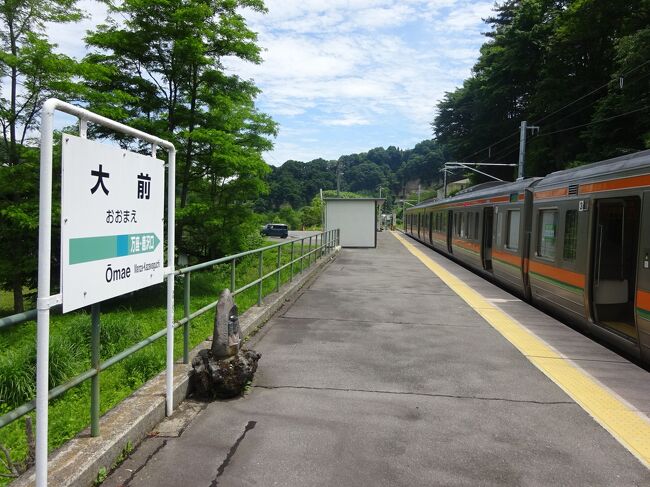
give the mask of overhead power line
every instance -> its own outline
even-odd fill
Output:
[[[560,112],[599,91],[607,87],[617,80],[609,80],[604,84],[581,96],[572,101],[537,120],[531,123],[537,124]],[[487,150],[519,134],[518,130],[460,159],[465,160]],[[642,63],[624,72],[619,75],[619,84],[621,78],[624,78],[646,65],[650,63],[650,58]],[[598,101],[597,98],[590,103],[575,111],[553,122],[554,125],[580,112],[589,107]],[[648,73],[630,82],[632,83],[636,82],[650,75],[650,73]],[[500,149],[496,154],[498,154],[505,150],[519,144],[517,142],[509,146],[504,149]],[[495,154],[491,153],[486,160],[490,160],[494,158]],[[557,130],[551,133],[558,133]],[[626,82],[629,86],[630,81]],[[563,129],[567,131],[572,129]],[[542,135],[550,135],[550,133]],[[605,119],[600,121],[607,121]],[[580,126],[576,126],[578,129]]]
[[[560,133],[567,132],[588,126],[616,119],[635,113],[650,109],[650,105],[644,107],[608,117],[603,119],[597,120],[590,122],[569,127],[546,133],[539,134],[536,138],[548,136]],[[485,159],[480,162],[484,162],[488,160],[496,162],[504,159],[508,156],[517,152],[519,148],[514,148],[517,144],[513,144],[505,148],[496,155],[489,159]],[[503,153],[502,152],[509,148],[513,148],[510,151]]]
[[[620,114],[601,119],[586,123],[570,127],[539,135],[539,137],[549,136],[555,134],[569,131],[588,126],[600,123],[618,118],[649,109],[650,105]]]
[[[615,81],[610,80],[609,81],[586,94],[574,100],[560,108],[546,115],[540,119],[536,120],[534,123],[539,124],[539,123],[571,106],[578,102],[599,91],[608,86]],[[650,59],[644,62],[625,72],[619,76],[624,78],[633,72],[650,63]]]

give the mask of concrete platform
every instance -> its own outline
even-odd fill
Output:
[[[104,484],[110,486],[230,486],[267,485],[300,486],[527,485],[650,486],[650,471],[556,385],[389,233],[380,233],[377,249],[345,249],[282,315],[274,317],[254,346],[262,355],[254,389],[243,398],[182,409],[195,415],[176,432],[147,440]],[[458,277],[472,283],[486,297],[523,322],[560,351],[619,394],[639,411],[647,410],[650,398],[648,373],[427,248],[417,247]]]

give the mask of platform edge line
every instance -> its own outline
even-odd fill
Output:
[[[650,469],[650,423],[646,417],[633,409],[609,389],[579,367],[572,361],[557,352],[554,348],[525,327],[517,320],[490,302],[483,296],[449,272],[393,230],[391,234],[413,255],[417,258],[518,350],[539,370],[558,386],[646,467]],[[543,358],[531,357],[533,351],[537,354],[541,352],[548,355]],[[547,363],[550,359],[554,360],[557,364]],[[637,434],[630,435],[631,430]]]

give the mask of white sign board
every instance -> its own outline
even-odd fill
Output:
[[[163,250],[164,162],[154,157],[135,153],[64,133],[62,147],[61,261],[61,285],[63,313],[158,283],[163,281]]]

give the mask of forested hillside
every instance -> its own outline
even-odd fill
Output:
[[[180,0],[161,0],[109,2],[108,18],[89,32],[81,42],[87,46],[85,57],[76,59],[60,52],[48,39],[47,25],[78,23],[85,15],[74,0],[26,0],[0,3],[0,145],[0,288],[14,293],[14,311],[23,311],[23,290],[34,288],[36,275],[38,215],[38,130],[42,104],[48,97],[58,97],[174,143],[176,150],[177,211],[176,230],[177,250],[198,261],[238,251],[250,244],[251,235],[257,235],[257,222],[252,210],[255,201],[266,192],[265,177],[269,171],[261,152],[271,149],[277,126],[269,116],[257,110],[255,100],[259,90],[254,83],[224,69],[222,59],[226,57],[244,62],[261,63],[261,53],[256,34],[247,25],[241,9],[262,12],[266,10],[261,0],[240,0],[209,2],[188,2]],[[89,136],[94,139],[113,139],[126,149],[149,153],[151,148],[89,125]],[[60,187],[54,177],[54,219],[59,215]],[[58,223],[53,222],[53,242],[58,242]],[[56,149],[56,168],[61,153]],[[78,127],[66,128],[75,133]]]
[[[448,147],[450,158],[472,162],[516,163],[518,158],[519,126],[522,119],[541,128],[538,134],[529,139],[526,161],[526,175],[541,175],[572,165],[590,162],[650,147],[650,0],[605,1],[601,0],[507,0],[495,6],[495,15],[487,21],[492,29],[469,78],[457,89],[447,94],[438,105],[438,113],[432,124],[436,139]],[[514,176],[514,170],[496,172],[508,180]]]
[[[325,190],[337,188],[337,167],[341,174],[341,191],[375,196],[379,195],[379,187],[383,188],[382,196],[387,196],[390,204],[394,195],[403,194],[405,185],[410,181],[418,181],[425,185],[429,185],[440,178],[440,170],[446,158],[443,147],[434,140],[424,140],[411,149],[401,149],[393,146],[375,148],[363,153],[344,155],[337,160],[328,161],[321,159],[304,162],[289,160],[279,167],[273,167],[268,177],[269,195],[258,202],[258,210],[263,211],[276,210],[285,205],[290,205],[294,210],[308,205],[321,188]]]

